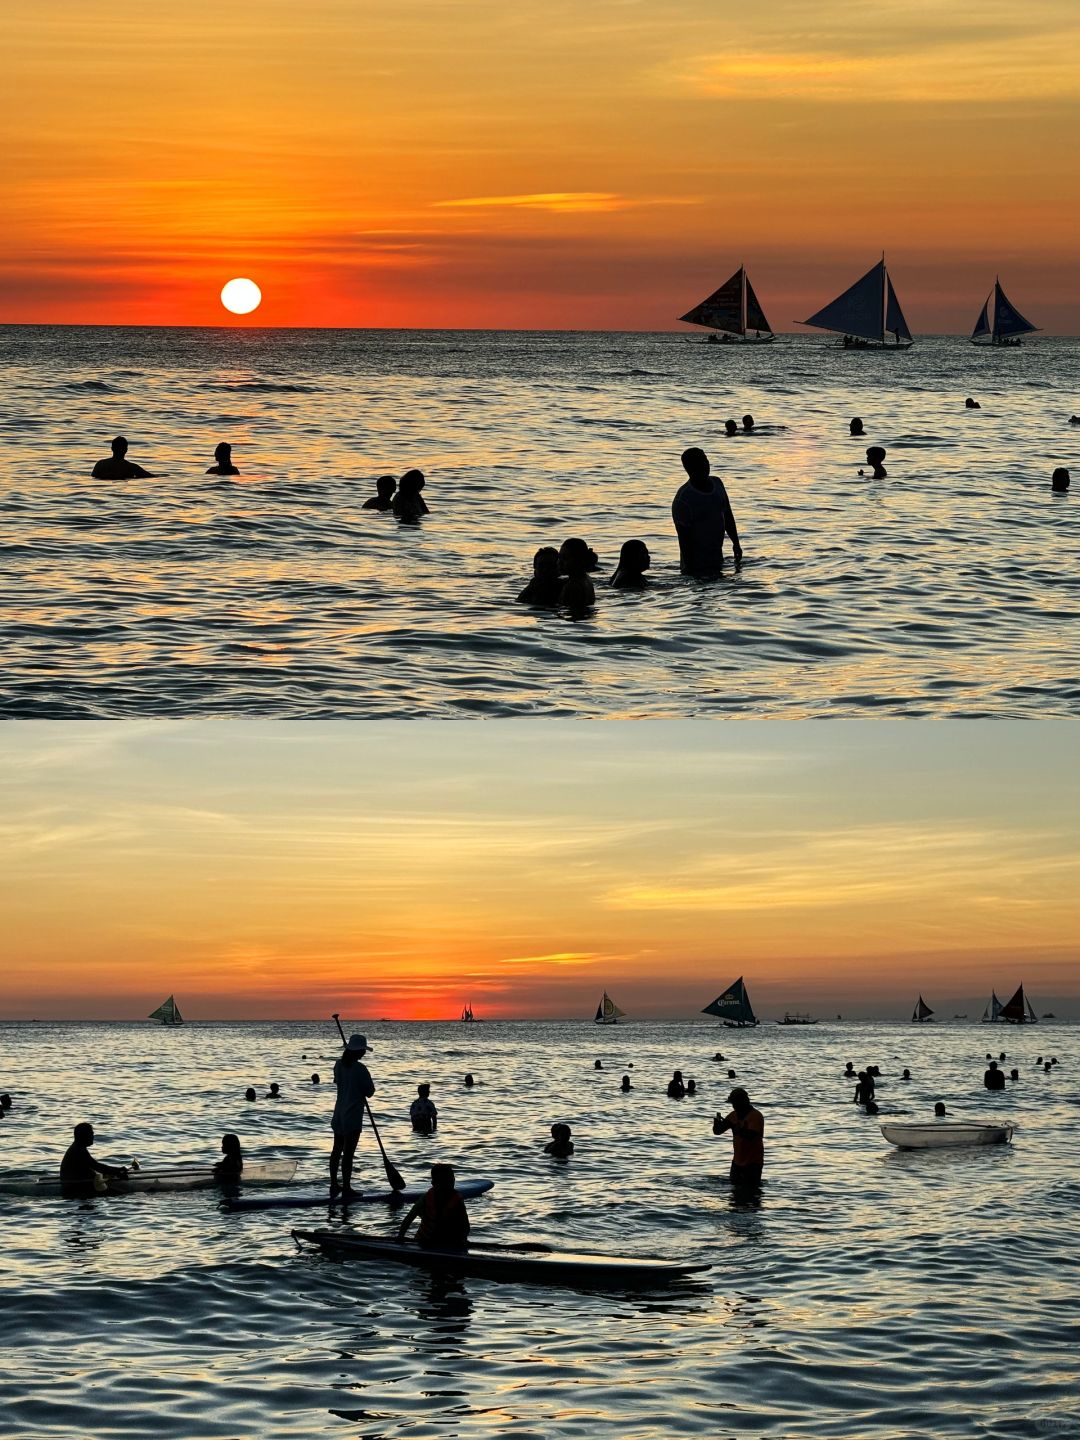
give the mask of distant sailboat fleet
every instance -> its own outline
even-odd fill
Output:
[[[836,333],[842,349],[897,352],[909,350],[914,342],[886,264],[884,253],[881,260],[827,305],[799,324]],[[718,289],[678,319],[711,330],[707,343],[722,345],[767,344],[776,339],[743,265]],[[1010,303],[998,280],[984,303],[971,338],[973,344],[1013,348],[1019,345],[1021,336],[1038,330]]]

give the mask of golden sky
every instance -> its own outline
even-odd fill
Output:
[[[1080,195],[1075,153],[1080,85],[1080,9],[1073,0],[765,0],[755,8],[725,0],[327,0],[184,0],[5,0],[0,112],[4,238],[0,256],[0,321],[222,323],[219,287],[234,274],[254,277],[266,299],[250,323],[664,329],[745,259],[773,325],[784,330],[842,290],[886,250],[913,329],[969,329],[997,271],[1019,308],[1048,331],[1080,331],[1076,268]]]
[[[0,1018],[141,1017],[172,990],[190,1018],[291,1018],[342,1012],[368,1018],[451,1018],[468,999],[482,1016],[588,1016],[605,986],[631,1016],[691,1016],[741,974],[766,1017],[797,1007],[831,1015],[906,1016],[920,989],[935,1010],[981,1009],[993,984],[1004,999],[1022,980],[1039,1008],[1080,1011],[1080,771],[1072,724],[856,722],[578,723],[551,721],[495,723],[7,723],[0,730]]]

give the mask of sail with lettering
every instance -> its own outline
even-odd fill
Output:
[[[802,324],[839,333],[843,336],[844,348],[863,349],[875,348],[908,349],[914,342],[894,288],[883,256],[881,260],[844,292]]]
[[[162,1004],[149,1014],[148,1018],[158,1020],[165,1025],[175,1025],[183,1023],[183,1018],[173,996],[171,994]]]
[[[753,1011],[743,977],[740,978],[712,1002],[704,1008],[702,1012],[723,1019],[729,1028],[740,1028],[757,1026],[759,1022]]]
[[[920,992],[912,1017],[912,1023],[924,1022],[930,1019],[934,1012],[925,1002]]]
[[[1030,1001],[1024,995],[1023,985],[1021,984],[1011,999],[999,1008],[999,1016],[1001,1020],[1019,1024],[1028,1023],[1037,1023],[1037,1018]]]
[[[708,339],[720,343],[769,343],[775,338],[759,301],[748,278],[745,267],[741,268],[708,297],[679,318],[683,322],[701,326],[715,332]]]
[[[594,1024],[613,1025],[617,1023],[619,1018],[624,1018],[624,1013],[615,1003],[605,991],[598,1005],[594,1020]]]
[[[970,338],[972,343],[1002,346],[1017,346],[1021,335],[1037,332],[1038,328],[1025,318],[1009,300],[996,277],[994,286],[981,310]]]

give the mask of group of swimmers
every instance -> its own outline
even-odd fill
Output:
[[[842,1078],[856,1080],[852,1103],[862,1106],[868,1115],[877,1115],[879,1111],[876,1101],[876,1080],[881,1078],[880,1068],[876,1065],[869,1065],[863,1070],[856,1071],[852,1062],[848,1060]],[[999,1068],[999,1062],[1005,1062],[1007,1055],[1003,1050],[996,1061],[988,1052],[986,1058],[988,1065],[983,1080],[984,1087],[992,1092],[1005,1090],[1006,1077],[1004,1071]],[[1035,1064],[1048,1074],[1058,1062],[1056,1056],[1046,1061],[1040,1056]],[[948,1112],[941,1101],[935,1103],[935,1116],[943,1116]],[[912,1079],[910,1068],[904,1067],[900,1079],[905,1083]],[[1009,1077],[1013,1082],[1019,1081],[1020,1073],[1018,1068],[1012,1067]]]

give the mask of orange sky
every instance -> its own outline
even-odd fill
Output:
[[[1080,332],[1077,118],[1080,11],[1072,0],[895,1],[855,7],[846,0],[770,0],[751,11],[728,0],[452,0],[304,0],[185,0],[183,7],[119,0],[5,0],[0,113],[4,237],[0,257],[0,321],[222,323],[218,290],[231,275],[251,275],[265,292],[253,324],[663,328],[745,259],[774,327],[787,329],[862,273],[885,247],[914,330],[969,329],[997,270],[1017,305],[1048,331]]]
[[[172,990],[189,1018],[304,1017],[340,1010],[356,1017],[452,1017],[468,999],[482,1016],[588,1016],[605,986],[633,1017],[693,1015],[741,973],[766,1017],[794,1007],[848,1015],[907,1015],[920,989],[934,1008],[981,1008],[993,984],[1002,996],[1022,980],[1039,1008],[1080,1014],[1080,777],[1073,724],[886,722],[578,723],[550,721],[491,723],[24,723],[0,726],[0,1018],[141,1017]]]

